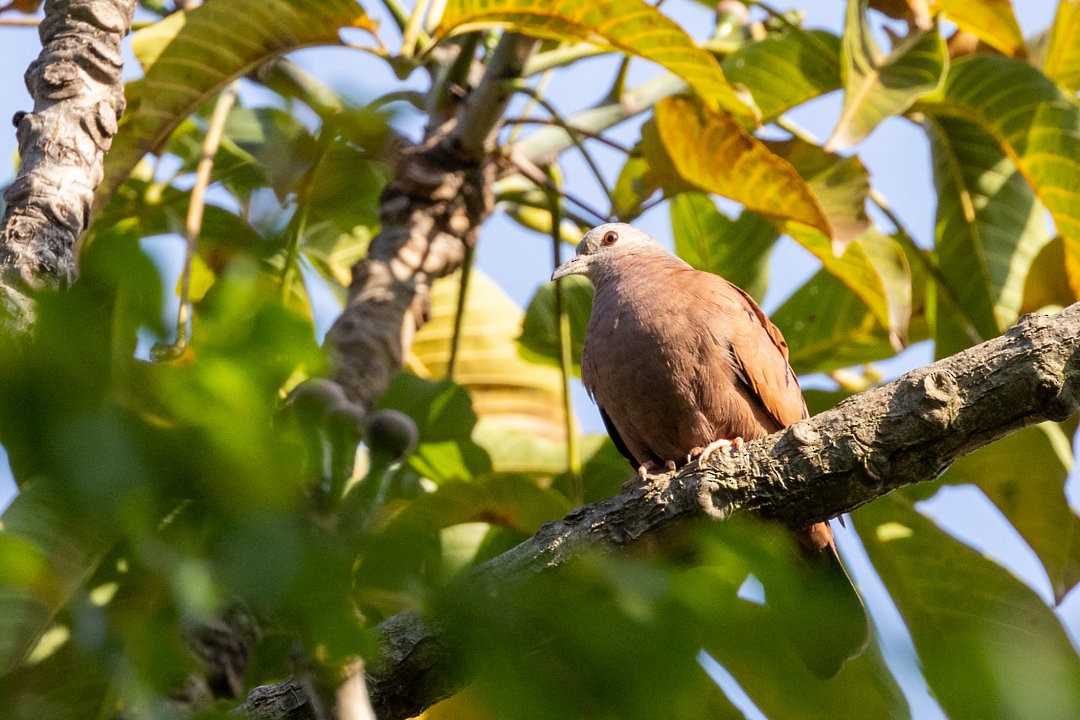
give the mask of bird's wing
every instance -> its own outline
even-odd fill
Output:
[[[733,298],[737,300],[749,322],[738,323],[737,331],[730,333],[730,338],[733,366],[738,376],[761,402],[764,408],[780,427],[785,427],[806,418],[808,414],[798,381],[788,362],[788,346],[780,331],[768,318],[753,299],[744,291],[728,281],[722,280],[726,287],[734,291]]]
[[[627,458],[635,470],[642,464],[634,458],[632,454],[626,446],[616,427],[603,407],[598,405],[598,408],[604,425],[608,433],[616,448],[623,456]]]

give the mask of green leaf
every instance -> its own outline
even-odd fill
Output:
[[[685,80],[710,107],[723,109],[745,117],[753,117],[757,113],[743,101],[727,81],[715,57],[696,43],[681,27],[642,0],[476,0],[448,0],[435,33],[437,39],[448,35],[497,26],[544,38],[587,42],[611,50],[639,56],[658,64]]]
[[[854,293],[867,307],[875,320],[888,331],[891,344],[896,352],[906,343],[911,313],[912,294],[910,286],[910,269],[899,243],[872,230],[850,244],[838,258],[833,252],[833,246],[819,233],[793,225],[788,231],[791,236],[822,261],[824,268]]]
[[[656,126],[665,149],[679,175],[688,182],[704,190],[740,202],[747,208],[786,223],[797,223],[831,237],[832,230],[818,202],[804,180],[788,162],[770,151],[766,145],[751,135],[730,115],[713,111],[684,97],[662,99],[655,108]]]
[[[1026,47],[1023,35],[1014,13],[1010,0],[981,0],[977,3],[966,0],[933,0],[934,11],[942,13],[961,30],[972,33],[984,42],[1009,56],[1022,57],[1026,54]]]
[[[696,268],[720,275],[742,288],[760,302],[766,290],[768,279],[768,261],[779,234],[774,226],[755,213],[746,211],[733,221],[718,210],[714,202],[706,195],[694,192],[686,192],[673,197],[669,205],[676,254]]]
[[[935,229],[935,243],[940,274],[957,303],[938,302],[935,353],[942,358],[969,346],[972,340],[953,314],[961,310],[983,340],[998,336],[1018,319],[1025,279],[1036,255],[1050,239],[1045,227],[1045,211],[1015,165],[992,138],[976,125],[961,119],[940,116],[928,118],[925,124],[930,140],[938,202]]]
[[[175,13],[144,31],[146,35],[137,34],[133,43],[144,64],[145,78],[129,86],[129,104],[106,160],[105,177],[97,191],[94,205],[101,208],[146,152],[159,151],[173,131],[189,116],[230,81],[245,74],[272,57],[301,47],[340,43],[339,29],[351,26],[373,31],[374,25],[360,6],[351,0],[325,0],[314,4],[300,0],[269,0],[253,5],[246,0],[217,0],[188,11]]]
[[[854,239],[866,232],[871,227],[866,212],[866,204],[870,189],[869,172],[857,156],[845,157],[827,152],[816,145],[797,138],[782,141],[772,141],[765,143],[774,153],[787,160],[806,181],[825,214],[832,231],[832,241],[834,252],[841,251]]]
[[[926,32],[914,31],[897,45],[889,56],[883,56],[874,39],[866,15],[867,0],[848,0],[843,41],[843,65],[844,105],[836,126],[825,147],[829,150],[851,147],[861,141],[884,119],[904,112],[920,97],[938,88],[947,65],[947,58],[944,41],[935,29]]]
[[[519,341],[522,354],[531,361],[542,362],[554,367],[560,367],[558,318],[556,314],[555,283],[545,283],[538,288],[526,310]],[[580,360],[594,292],[591,282],[581,276],[569,276],[561,281],[562,305],[570,320],[571,356],[575,375],[580,376]]]
[[[0,577],[0,675],[9,672],[22,663],[55,617],[94,570],[102,557],[119,537],[114,528],[99,527],[70,512],[70,506],[59,499],[48,481],[43,479],[25,484],[4,513],[0,525],[0,554],[4,555],[4,569]],[[6,555],[18,551],[18,566]]]
[[[852,516],[867,551],[909,629],[928,685],[950,718],[1028,718],[1080,716],[1080,659],[1056,616],[1032,590],[988,558],[945,534],[900,495],[894,493],[861,507]]]
[[[1050,213],[1065,243],[1066,267],[1074,293],[1080,297],[1080,188],[1076,185],[1080,172],[1080,106],[1040,72],[1024,62],[1000,56],[979,55],[963,58],[953,64],[939,93],[927,101],[927,112],[955,115],[976,123],[988,131],[1015,164]]]
[[[635,154],[628,157],[620,171],[612,191],[612,203],[611,214],[625,222],[629,222],[640,214],[645,201],[664,186],[664,182],[654,170],[649,157]],[[643,139],[639,148],[643,153],[645,143]],[[642,130],[643,137],[646,133],[646,126]]]
[[[675,591],[685,604],[684,614],[698,624],[703,648],[730,672],[766,717],[791,720],[830,719],[844,717],[909,718],[907,704],[872,637],[862,654],[847,660],[834,677],[824,680],[812,673],[803,654],[816,646],[823,654],[833,649],[825,647],[851,635],[852,626],[865,630],[863,610],[854,599],[854,589],[830,557],[805,558],[789,530],[777,525],[733,519],[705,530],[706,540],[695,559],[694,567],[683,571],[676,579]],[[760,582],[764,592],[764,604],[746,599],[735,593],[750,574]]]
[[[1043,72],[1050,78],[1069,91],[1075,92],[1080,89],[1080,4],[1074,0],[1059,0],[1056,16],[1053,25],[1049,48],[1043,63]]]
[[[748,89],[761,112],[763,123],[773,120],[795,106],[840,88],[840,39],[828,31],[791,29],[780,35],[770,35],[760,41],[745,44],[722,60],[722,67],[729,82],[741,84]]]
[[[828,372],[843,367],[888,358],[895,354],[886,329],[854,292],[827,270],[821,270],[795,291],[770,318],[781,329],[789,347],[789,361],[796,373]]]
[[[1060,603],[1080,579],[1080,517],[1070,508],[1064,489],[1073,461],[1070,440],[1055,423],[1043,423],[1009,435],[978,451],[957,460],[944,476],[945,482],[974,484],[982,490],[1006,517],[1040,559],[1050,581],[1056,601]]]

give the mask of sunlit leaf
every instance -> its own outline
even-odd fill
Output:
[[[939,301],[936,323],[936,356],[948,356],[970,345],[972,340],[959,325],[954,313],[962,312],[984,340],[997,336],[1016,321],[1021,306],[1024,283],[1033,259],[1049,239],[1044,218],[1045,210],[1019,171],[990,135],[974,124],[960,119],[941,116],[929,119],[925,124],[930,140],[938,198],[935,237],[939,273],[956,303]]]
[[[679,174],[687,181],[709,192],[740,202],[749,209],[784,222],[799,223],[831,237],[831,227],[814,195],[795,169],[784,159],[771,152],[765,144],[748,133],[732,116],[712,111],[686,98],[665,98],[658,103],[655,110],[656,126],[663,145]]]
[[[1032,312],[1046,312],[1055,311],[1072,303],[1074,299],[1066,274],[1064,256],[1064,244],[1061,238],[1054,238],[1044,246],[1032,261],[1024,284],[1023,301],[1019,311],[1021,315]]]
[[[745,44],[724,59],[722,65],[725,74],[730,82],[742,84],[749,90],[761,112],[763,121],[772,120],[797,105],[840,88],[840,38],[826,31],[792,29],[780,35],[770,35],[760,41]]]
[[[714,202],[706,195],[694,192],[686,192],[673,197],[669,205],[676,254],[698,269],[721,275],[743,289],[760,302],[764,294],[768,280],[768,261],[779,234],[774,226],[755,213],[747,211],[732,220],[718,210]]]
[[[1080,173],[1080,106],[1035,68],[1019,60],[993,55],[978,55],[963,58],[952,65],[940,92],[928,99],[927,109],[932,112],[959,116],[974,122],[988,131],[1015,164],[1052,216],[1065,243],[1066,266],[1073,291],[1080,297],[1080,190],[1076,184]]]
[[[984,42],[1005,54],[1016,57],[1023,57],[1026,53],[1024,37],[1013,10],[1010,0],[981,0],[977,2],[970,2],[963,0],[933,0],[933,11],[942,13],[960,29],[972,33]]]
[[[906,340],[911,313],[912,293],[906,283],[910,278],[910,269],[899,245],[895,240],[885,238],[876,231],[871,231],[848,245],[838,258],[833,252],[833,245],[821,234],[803,227],[790,226],[788,233],[821,261],[825,269],[851,290],[867,307],[876,321],[887,330],[894,349],[899,350]],[[882,262],[881,269],[875,266]]]
[[[1043,70],[1046,75],[1068,90],[1075,92],[1080,88],[1080,3],[1075,0],[1059,0],[1057,11],[1052,30],[1050,45],[1043,64]]]
[[[556,40],[579,40],[617,51],[639,56],[657,63],[682,78],[712,107],[721,108],[743,116],[752,116],[756,113],[740,99],[725,78],[718,62],[709,52],[699,47],[682,28],[644,0],[448,0],[436,31],[436,37],[498,25],[524,33]]]
[[[980,553],[951,538],[915,510],[902,496],[894,494],[867,504],[851,515],[870,557],[908,627],[930,688],[950,718],[1002,718],[1071,717],[1080,714],[1080,659],[1056,616],[1030,588]]]
[[[861,141],[884,119],[902,113],[923,95],[936,89],[940,84],[947,62],[944,41],[937,31],[913,31],[887,56],[883,56],[874,39],[866,15],[867,0],[848,0],[842,51],[842,71],[844,90],[844,103],[841,115],[825,148],[833,150],[852,146]]]
[[[1064,489],[1072,464],[1071,444],[1058,425],[1051,423],[1044,423],[1007,436],[989,446],[957,460],[944,476],[946,482],[975,484],[987,495],[1037,554],[1050,580],[1056,601],[1060,602],[1080,579],[1080,517],[1070,508]]]
[[[244,0],[220,0],[173,14],[162,24],[151,25],[146,35],[133,41],[144,65],[145,74],[130,100],[118,133],[106,158],[105,178],[97,190],[95,205],[101,207],[147,151],[158,151],[181,122],[233,79],[243,75],[271,57],[300,47],[340,43],[339,29],[350,26],[373,30],[374,26],[360,5],[350,0],[328,0],[314,4],[297,0],[272,0],[254,5]]]

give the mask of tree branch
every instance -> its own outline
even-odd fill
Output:
[[[608,550],[624,546],[682,519],[706,514],[721,519],[748,511],[779,520],[796,529],[837,516],[899,488],[938,477],[954,460],[1014,431],[1045,420],[1063,420],[1080,408],[1080,303],[1051,316],[1027,315],[1007,334],[910,373],[886,385],[850,398],[832,409],[752,444],[737,456],[718,454],[705,468],[692,464],[677,473],[656,477],[649,487],[578,508],[560,521],[546,523],[531,539],[478,567],[461,580],[488,597],[589,550]],[[415,614],[402,612],[376,627],[382,654],[369,665],[368,682],[375,711],[384,720],[409,717],[456,691],[468,681],[454,673],[454,654],[445,635]]]
[[[76,243],[88,221],[94,191],[103,176],[103,162],[125,105],[120,44],[129,30],[136,2],[132,0],[47,0],[39,32],[44,47],[37,60],[28,67],[24,78],[35,103],[33,113],[16,113],[15,121],[22,165],[15,181],[3,192],[7,205],[0,229],[0,309],[16,329],[25,328],[31,320],[29,293],[34,288],[69,284],[77,275]]]
[[[539,41],[509,32],[502,37],[479,85],[466,96],[455,118],[439,128],[431,129],[424,144],[401,151],[394,178],[384,191],[380,204],[381,230],[371,244],[367,257],[354,266],[349,302],[332,329],[328,347],[334,348],[335,377],[350,399],[368,412],[401,366],[416,330],[427,320],[430,282],[454,271],[462,263],[467,248],[474,246],[481,225],[494,206],[490,188],[494,175],[490,156],[503,112],[512,93],[505,81],[517,77]]]

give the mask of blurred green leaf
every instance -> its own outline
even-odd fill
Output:
[[[988,496],[1038,556],[1046,572],[1058,604],[1080,581],[1080,518],[1069,505],[1064,488],[1073,463],[1071,443],[1058,424],[1042,423],[1007,436],[989,446],[957,460],[943,477],[945,482],[975,484]]]
[[[928,684],[950,718],[1002,718],[1071,717],[1080,714],[1080,659],[1056,616],[1031,589],[988,558],[945,534],[896,493],[863,506],[851,515],[870,558],[908,626]]]
[[[0,675],[6,674],[21,664],[60,611],[92,572],[101,558],[118,538],[117,534],[73,514],[71,506],[61,501],[51,483],[41,479],[25,485],[3,514],[0,540],[9,552],[19,548],[25,553],[21,572],[8,563],[0,581]]]
[[[972,122],[943,116],[928,119],[925,125],[930,138],[938,200],[935,239],[939,272],[957,303],[938,303],[935,355],[943,358],[973,344],[954,314],[959,311],[965,313],[966,321],[978,331],[982,340],[997,336],[1014,323],[1019,315],[1024,283],[1034,258],[1048,240],[1044,208],[1013,163],[990,136]]]
[[[896,46],[888,56],[884,56],[875,41],[867,17],[867,0],[848,0],[842,47],[842,72],[844,91],[844,103],[840,118],[826,146],[828,150],[848,148],[860,142],[884,119],[902,113],[921,97],[939,87],[948,62],[944,41],[936,29],[925,31],[914,30]]]
[[[787,28],[781,35],[770,35],[760,41],[746,43],[725,58],[721,64],[729,82],[741,84],[749,90],[761,112],[763,123],[774,119],[795,106],[840,88],[840,38],[826,31]]]
[[[865,614],[843,572],[827,554],[808,558],[790,531],[775,524],[735,519],[710,528],[694,568],[683,570],[679,588],[688,615],[702,624],[699,633],[706,650],[728,669],[766,717],[776,718],[909,717],[906,701],[882,658],[875,637],[858,657],[848,660],[834,678],[824,680],[812,674],[801,652],[844,650],[853,629],[865,628]],[[750,574],[759,581],[764,591],[764,602],[736,594]]]
[[[688,191],[672,198],[669,207],[676,254],[696,268],[720,275],[745,290],[759,302],[764,295],[768,280],[768,262],[779,233],[773,225],[754,212],[744,211],[734,221],[719,211],[713,201],[707,195]]]
[[[608,555],[586,557],[481,600],[469,591],[443,593],[436,607],[447,626],[471,629],[459,636],[462,648],[461,661],[475,679],[473,686],[485,705],[493,709],[496,717],[543,718],[678,718],[682,717],[739,718],[698,662],[700,626],[681,607],[666,569],[654,563]],[[514,658],[512,662],[490,662],[493,657]]]
[[[472,440],[472,432],[477,420],[472,401],[466,389],[448,380],[436,382],[424,380],[406,372],[398,374],[380,401],[380,407],[397,409],[408,415],[416,422],[420,440],[419,444],[408,460],[408,464],[422,475],[437,483],[443,483],[455,480],[468,480],[491,471],[491,461],[486,451]]]

